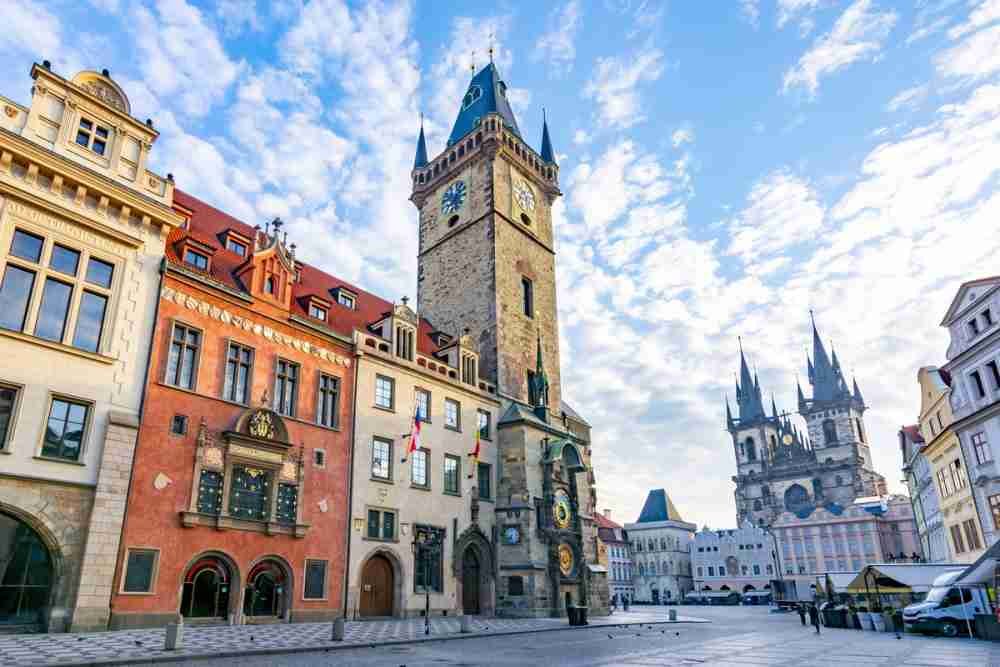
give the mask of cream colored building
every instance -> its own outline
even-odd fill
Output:
[[[495,607],[495,513],[497,481],[496,429],[499,405],[495,387],[478,376],[478,355],[471,339],[434,332],[406,304],[397,304],[355,335],[357,380],[348,583],[348,617],[420,616],[427,602],[425,580],[429,578],[431,615],[492,614]],[[419,451],[407,454],[417,408],[421,414]],[[418,550],[417,543],[430,536],[440,547]],[[478,462],[473,458],[477,429],[481,440]],[[359,294],[359,303],[368,297]]]
[[[924,367],[917,371],[921,394],[921,408],[919,418],[919,427],[926,444],[922,452],[930,464],[932,477],[938,496],[942,520],[950,549],[952,562],[973,563],[984,551],[986,546],[983,537],[965,461],[959,439],[952,426],[954,422],[950,399],[951,390],[949,374],[934,367]]]
[[[158,134],[150,124],[131,117],[128,98],[107,73],[85,71],[67,79],[52,71],[48,62],[32,67],[32,96],[29,108],[0,96],[0,359],[0,568],[5,586],[0,625],[56,631],[105,629],[143,389],[165,237],[182,220],[171,208],[173,183],[146,169],[150,149]]]

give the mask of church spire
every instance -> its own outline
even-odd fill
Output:
[[[751,374],[742,346],[742,342],[740,337],[740,369],[738,387],[737,405],[741,422],[748,423],[753,420],[765,417],[759,382],[755,375]]]
[[[421,113],[421,122],[414,163],[414,169],[418,169],[427,166],[428,162],[426,143],[423,122],[423,116]]]
[[[506,96],[507,86],[501,79],[495,64],[491,61],[473,76],[468,89],[461,102],[459,112],[446,145],[451,146],[477,128],[479,123],[489,114],[499,114],[505,127],[517,136],[521,137],[512,109]]]
[[[798,378],[796,378],[797,392],[797,396],[799,411],[801,412],[805,410],[807,406],[806,400],[800,384]]]
[[[544,162],[551,164],[555,164],[555,160],[554,153],[551,142],[544,109],[543,110],[543,127],[541,149],[540,155]]]
[[[731,431],[734,430],[735,426],[730,404],[728,400],[728,394],[726,394],[725,399],[726,411],[726,415],[727,429]]]
[[[829,401],[834,400],[838,397],[839,391],[837,373],[829,357],[818,332],[812,310],[810,316],[812,321],[813,339],[813,362],[811,366],[811,373],[810,382],[813,386],[813,401]]]
[[[853,398],[860,406],[864,406],[864,400],[857,382],[856,377],[852,378],[853,384]]]

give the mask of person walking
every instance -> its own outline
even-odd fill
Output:
[[[816,634],[820,634],[820,624],[819,611],[816,605],[812,604],[809,608],[809,615],[811,624],[816,628]]]
[[[806,625],[806,612],[805,608],[803,604],[797,605],[797,610],[802,626],[805,627]]]

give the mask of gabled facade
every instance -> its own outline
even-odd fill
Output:
[[[610,599],[619,606],[625,601],[635,600],[635,590],[633,580],[633,561],[627,533],[623,527],[611,519],[611,510],[605,509],[603,514],[594,514],[598,529],[599,563],[607,568],[607,578]]]
[[[984,548],[988,548],[1000,538],[1000,466],[997,461],[1000,438],[1000,325],[1000,278],[992,277],[964,283],[959,289],[942,322],[949,332],[950,340],[946,355],[948,361],[944,367],[951,379],[950,404],[955,418],[951,428],[959,440],[981,527]]]
[[[134,450],[159,284],[158,269],[167,237],[183,220],[172,208],[173,182],[146,169],[147,158],[158,135],[150,123],[132,118],[128,98],[108,72],[85,71],[66,79],[45,63],[32,66],[31,104],[27,108],[0,96],[0,366],[0,562],[5,563],[0,626],[36,631],[95,630],[107,628],[113,576]]]
[[[762,592],[770,589],[770,580],[776,576],[773,544],[771,535],[763,529],[748,523],[739,529],[712,530],[707,527],[695,534],[691,546],[691,562],[694,592],[734,592],[742,594],[757,591]]]

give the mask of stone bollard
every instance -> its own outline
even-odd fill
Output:
[[[669,620],[672,621],[676,621],[677,619],[677,613],[675,609],[670,609],[668,613],[669,615]]]
[[[345,619],[342,617],[335,619],[332,626],[332,641],[343,641],[345,634]]]
[[[182,616],[177,614],[175,622],[167,624],[166,628],[164,649],[169,651],[174,650],[179,650],[183,648],[184,625]]]
[[[471,617],[467,615],[463,615],[459,617],[460,619],[460,633],[472,633],[471,622]]]

